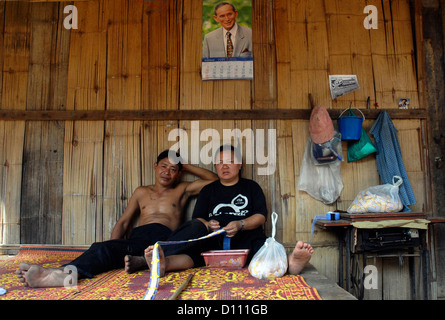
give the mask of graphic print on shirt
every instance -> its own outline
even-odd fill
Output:
[[[239,216],[246,216],[248,210],[241,210],[247,207],[248,203],[248,198],[241,194],[239,194],[235,197],[234,197],[230,204],[226,204],[222,203],[218,205],[214,208],[212,213],[210,213],[210,217],[214,216],[218,216],[222,214],[232,215]]]

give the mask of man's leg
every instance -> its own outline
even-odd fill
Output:
[[[69,264],[75,266],[78,270],[79,274],[86,277],[90,277],[107,271],[126,267],[124,259],[126,255],[143,255],[144,251],[146,247],[159,241],[165,240],[171,234],[171,230],[162,224],[154,223],[134,228],[131,233],[128,240],[124,239],[111,240],[103,242],[99,242],[92,245],[89,250]]]
[[[80,256],[69,263],[68,265],[76,267],[80,278],[92,278],[93,276],[107,271],[124,267],[123,258],[133,250],[136,250],[130,240],[120,239],[112,240],[101,242],[97,242],[92,244],[89,249]],[[140,250],[135,251],[139,252]]]
[[[176,241],[193,239],[201,237],[207,235],[208,233],[207,227],[201,222],[198,220],[191,220],[186,222],[177,229],[168,237],[167,241]],[[149,265],[147,264],[146,259],[143,254],[138,256],[128,255],[124,258],[125,264],[125,269],[128,273],[132,273],[141,270],[147,269]],[[177,255],[189,249],[195,243],[184,243],[186,244],[174,245],[166,245],[163,249],[165,256]]]
[[[144,226],[138,227],[133,229],[128,240],[120,239],[94,243],[89,249],[76,259],[61,268],[69,266],[71,270],[77,271],[78,280],[86,277],[91,278],[97,274],[111,270],[124,267],[124,257],[129,254],[142,255],[146,247],[160,240],[165,240],[171,234],[171,230],[163,225],[159,224],[149,224]],[[19,268],[16,272],[19,280],[23,282],[25,286],[33,287],[64,286],[64,278],[71,275],[62,271],[62,269],[48,269],[35,265],[21,264]]]
[[[166,257],[163,250],[161,246],[158,246],[159,262],[159,276],[162,277],[164,276],[166,272],[177,271],[188,269],[194,267],[194,263],[192,258],[186,254],[180,254],[168,256]],[[145,251],[144,257],[147,264],[151,264],[154,246],[149,246]]]
[[[196,219],[186,222],[176,230],[168,237],[167,241],[177,241],[195,239],[202,237],[208,234],[207,227],[200,221]],[[163,248],[165,256],[180,254],[187,250],[196,244],[196,242],[190,242],[177,245],[168,245]]]

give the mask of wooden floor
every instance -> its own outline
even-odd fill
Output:
[[[305,268],[301,274],[309,286],[310,286],[318,290],[318,294],[319,293],[323,300],[357,300],[357,298],[339,286],[333,281],[318,272],[316,268],[312,265],[308,264]]]

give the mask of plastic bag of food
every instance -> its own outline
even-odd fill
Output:
[[[253,257],[249,265],[248,270],[253,277],[260,279],[271,279],[283,276],[287,271],[288,264],[287,255],[284,246],[275,240],[275,233],[276,231],[275,226],[278,216],[274,211],[272,214],[272,237],[267,238],[264,244]]]
[[[400,212],[404,207],[399,195],[399,187],[403,182],[402,178],[398,176],[393,176],[393,184],[387,184],[369,187],[359,192],[354,200],[347,210],[348,213],[385,213]],[[394,179],[398,179],[397,183]]]

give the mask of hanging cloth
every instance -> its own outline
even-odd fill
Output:
[[[376,156],[377,162],[377,166],[380,177],[384,184],[392,183],[393,176],[400,176],[403,180],[403,184],[400,186],[399,191],[401,200],[404,206],[403,212],[412,212],[408,206],[415,204],[416,200],[402,159],[401,149],[397,135],[398,131],[395,127],[390,117],[386,111],[382,111],[370,131],[370,133],[374,136],[376,145],[378,152]]]

